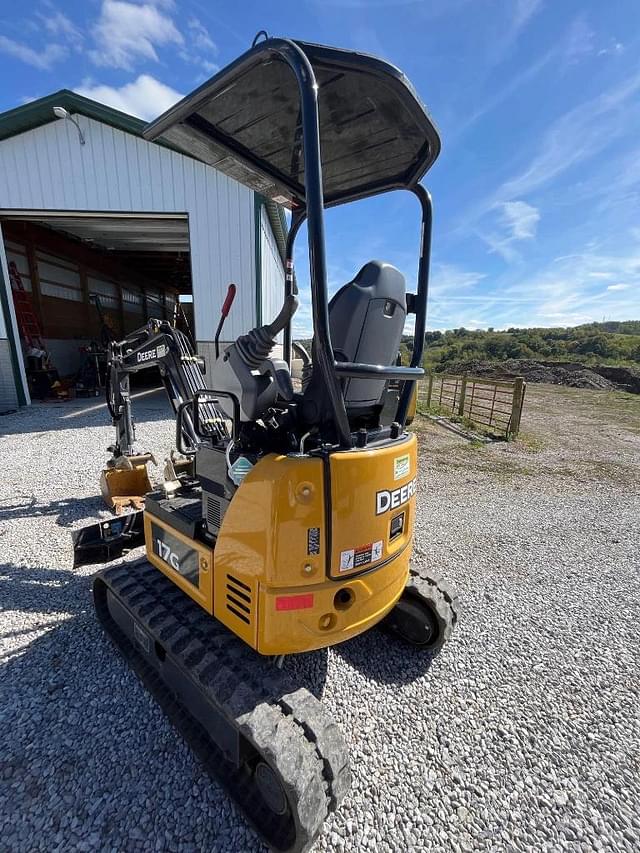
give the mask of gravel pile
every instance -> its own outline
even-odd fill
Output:
[[[515,376],[523,376],[527,382],[563,385],[570,387],[598,390],[613,390],[618,388],[633,391],[633,369],[621,369],[608,371],[606,367],[600,368],[596,366],[592,368],[579,363],[562,363],[538,361],[527,359],[508,359],[500,362],[476,361],[457,362],[447,367],[447,373],[476,375],[494,378],[511,378]]]
[[[639,433],[617,428],[630,478],[604,467],[597,481],[561,473],[579,464],[570,446],[534,452],[514,445],[475,449],[451,434],[430,426],[421,436],[424,453],[416,556],[457,583],[465,612],[451,642],[433,662],[374,631],[338,648],[288,660],[286,666],[324,699],[342,727],[351,748],[354,786],[340,813],[331,818],[315,849],[325,851],[517,850],[638,850],[640,846],[640,678],[640,564],[637,533],[640,514]],[[104,512],[96,495],[98,473],[112,435],[103,408],[83,414],[76,404],[39,407],[0,419],[0,443],[5,469],[0,480],[0,600],[0,849],[14,851],[257,851],[263,849],[219,787],[205,775],[138,682],[112,650],[93,618],[90,599],[91,567],[71,571],[70,531]],[[146,397],[138,439],[161,457],[172,441],[173,427],[161,397]],[[597,451],[602,465],[619,459],[613,438]]]

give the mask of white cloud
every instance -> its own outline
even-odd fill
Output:
[[[501,205],[505,223],[510,232],[511,239],[517,240],[530,239],[535,236],[540,216],[538,209],[531,205],[521,200],[505,202]]]
[[[218,48],[204,25],[196,18],[190,18],[187,27],[187,43],[178,55],[185,62],[195,65],[202,69],[206,75],[211,75],[217,72],[220,67],[212,58],[217,56]]]
[[[487,99],[472,113],[466,119],[462,117],[452,132],[454,140],[460,137],[477,121],[509,98],[519,89],[535,78],[557,55],[557,49],[553,47],[520,72],[509,77],[505,85],[494,90],[492,95]]]
[[[595,36],[594,32],[588,25],[583,17],[579,16],[572,23],[569,30],[568,39],[564,52],[564,59],[566,63],[570,65],[575,64],[594,51],[594,40]]]
[[[613,38],[609,41],[608,47],[602,48],[598,51],[598,56],[611,55],[618,55],[624,52],[625,48],[625,44]]]
[[[497,194],[499,199],[510,199],[536,190],[572,167],[592,157],[610,144],[614,139],[627,131],[631,120],[628,103],[631,99],[635,100],[640,87],[640,72],[628,78],[621,84],[595,97],[580,104],[561,116],[552,123],[537,145],[539,152],[522,172],[503,184]]]
[[[489,247],[490,251],[500,254],[503,259],[509,263],[519,261],[521,256],[513,244],[527,240],[531,240],[535,237],[540,216],[537,208],[521,200],[514,200],[494,205],[501,213],[502,234],[490,233],[480,233],[481,237]]]
[[[159,61],[155,47],[171,44],[182,45],[185,41],[171,18],[154,5],[147,3],[140,5],[122,0],[103,0],[100,17],[92,30],[96,46],[89,54],[95,64],[131,70],[137,62],[145,60]]]
[[[81,31],[66,15],[50,6],[48,13],[38,13],[38,17],[42,22],[47,32],[68,42],[78,49],[82,44],[84,39]]]
[[[67,54],[67,50],[64,46],[55,43],[47,45],[45,49],[35,49],[29,46],[0,35],[0,52],[3,52],[19,60],[40,70],[48,70],[56,63],[65,58]]]
[[[209,51],[216,54],[218,50],[209,33],[205,26],[196,18],[191,18],[188,23],[188,29],[191,36],[192,43],[195,48],[202,51]]]
[[[532,62],[517,73],[507,75],[503,86],[501,81],[491,86],[491,94],[472,112],[465,117],[461,116],[449,135],[449,141],[458,139],[476,122],[512,96],[517,91],[528,84],[552,63],[556,66],[574,65],[594,51],[593,40],[595,35],[581,16],[572,21],[563,37],[556,41],[551,42],[549,48]],[[495,56],[492,62],[495,66]]]
[[[488,60],[491,65],[496,66],[502,62],[512,51],[516,43],[531,20],[542,6],[542,0],[507,0],[506,8],[501,17],[506,23],[500,36],[494,39],[491,44],[491,49]]]
[[[526,312],[519,313],[516,324],[535,325],[573,325],[577,323],[602,320],[604,317],[617,320],[630,319],[640,315],[640,255],[632,253],[626,254],[599,254],[588,247],[585,251],[557,259],[534,275],[520,281],[515,285],[504,289],[506,298],[513,296],[530,300]],[[604,289],[597,273],[613,272],[619,283]]]
[[[433,267],[430,277],[430,294],[433,298],[453,294],[459,295],[461,291],[467,291],[479,283],[486,277],[483,273],[465,270],[454,264],[442,263],[436,263]]]
[[[534,143],[532,156],[524,167],[498,186],[494,193],[471,205],[464,213],[455,229],[449,231],[449,239],[462,237],[467,240],[470,232],[477,235],[497,251],[504,242],[499,235],[480,233],[477,224],[502,204],[539,190],[554,182],[567,171],[590,160],[629,133],[631,128],[640,123],[640,70],[622,82],[579,104],[550,123],[549,127]],[[584,179],[589,173],[584,167],[580,172],[580,183],[572,188],[569,196],[574,202],[582,196],[584,201],[592,204],[595,193],[620,196],[625,200],[630,184],[640,181],[640,168],[636,152],[632,151],[631,156],[617,157],[607,175],[598,176],[600,192],[592,186],[593,180]],[[509,259],[514,259],[514,247],[507,245],[506,249]]]
[[[484,283],[482,287],[461,293],[454,289],[443,293],[431,292],[429,302],[429,327],[442,329],[476,325],[499,327],[567,326],[606,319],[616,320],[633,319],[640,316],[640,253],[631,251],[620,253],[598,253],[590,244],[582,251],[556,259],[529,275],[523,275],[520,270],[511,270],[499,279]],[[607,288],[601,277],[605,274],[616,283]]]
[[[162,113],[184,96],[150,75],[143,74],[133,81],[118,88],[106,85],[96,84],[89,80],[85,80],[75,91],[79,94],[105,104],[114,108],[146,120],[151,120]]]
[[[513,37],[517,37],[535,14],[542,6],[542,0],[516,0],[515,4],[513,4],[514,12],[510,28],[511,33]]]

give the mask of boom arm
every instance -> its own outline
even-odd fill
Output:
[[[194,351],[186,335],[167,322],[151,319],[147,325],[129,334],[124,340],[112,343],[109,349],[109,368],[107,386],[107,403],[116,431],[116,443],[113,449],[115,457],[134,455],[135,431],[132,416],[130,389],[130,375],[154,366],[159,368],[164,387],[175,414],[183,403],[192,400],[197,391],[202,390],[203,378],[202,360]],[[211,401],[201,404],[204,410],[200,417],[205,419],[212,429],[214,437],[222,441],[229,437],[224,415]],[[187,408],[180,420],[183,446],[190,447],[195,450],[203,441],[194,428],[193,417]]]

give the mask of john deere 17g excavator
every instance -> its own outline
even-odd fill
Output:
[[[349,758],[343,737],[317,697],[289,680],[283,656],[320,649],[349,639],[378,625],[432,655],[448,638],[458,617],[455,591],[425,567],[410,567],[416,509],[417,439],[405,429],[417,381],[422,375],[432,213],[430,194],[418,183],[439,155],[440,138],[407,78],[390,63],[359,53],[278,38],[266,38],[147,127],[144,133],[212,166],[292,211],[286,250],[286,279],[282,310],[271,323],[249,331],[223,350],[207,377],[187,338],[165,321],[154,321],[110,348],[110,406],[119,432],[111,467],[123,470],[136,464],[128,383],[130,372],[157,364],[176,413],[178,457],[168,459],[164,484],[146,494],[144,510],[108,520],[75,535],[76,562],[108,561],[143,541],[147,559],[121,562],[98,573],[94,583],[95,608],[108,634],[207,767],[216,774],[268,844],[278,851],[306,851],[350,786]],[[390,264],[371,260],[328,301],[323,209],[400,188],[415,195],[423,218],[417,286],[408,293],[403,275]],[[297,233],[306,221],[314,334],[298,391],[291,380],[292,322],[298,303],[292,256]],[[416,327],[410,365],[397,364],[402,332],[411,314]],[[381,655],[387,640],[379,633]]]

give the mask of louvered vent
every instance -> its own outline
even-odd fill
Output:
[[[207,524],[209,528],[213,527],[220,528],[221,522],[221,502],[212,496],[207,496]]]
[[[252,606],[251,588],[243,582],[228,574],[226,575],[226,606],[228,610],[241,620],[247,624],[251,624]]]

